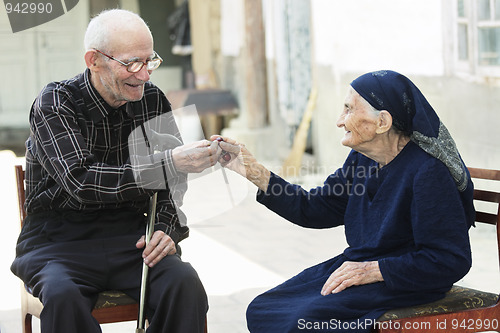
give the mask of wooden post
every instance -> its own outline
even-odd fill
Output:
[[[262,0],[245,0],[244,4],[245,14],[245,85],[246,92],[245,95],[245,107],[247,115],[247,125],[249,129],[264,128],[268,123],[268,108],[267,85],[265,42],[265,33],[263,21]]]

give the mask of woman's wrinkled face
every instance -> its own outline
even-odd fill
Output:
[[[343,111],[337,122],[337,126],[345,129],[345,134],[341,141],[343,145],[351,148],[359,152],[363,152],[369,150],[374,143],[374,140],[377,135],[376,131],[378,122],[378,116],[377,112],[373,110],[367,101],[362,98],[351,86],[345,99]]]

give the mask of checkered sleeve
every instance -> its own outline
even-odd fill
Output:
[[[82,134],[82,127],[75,112],[77,106],[73,103],[70,95],[56,85],[49,85],[42,92],[33,106],[30,118],[35,157],[41,163],[43,167],[64,191],[69,196],[82,204],[93,204],[100,205],[111,202],[122,202],[147,197],[148,193],[143,189],[135,185],[132,169],[130,165],[110,165],[96,160],[95,154],[88,149],[85,139]],[[72,207],[76,209],[81,207]]]

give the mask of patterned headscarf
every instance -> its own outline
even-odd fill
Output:
[[[394,71],[384,70],[364,74],[350,83],[353,89],[358,93],[372,106],[378,110],[387,110],[393,118],[393,125],[399,130],[409,135],[412,141],[416,143],[419,147],[432,156],[443,162],[449,170],[454,179],[459,191],[464,192],[470,180],[468,173],[457,149],[456,145],[449,132],[439,118],[434,110],[420,91],[407,77]]]

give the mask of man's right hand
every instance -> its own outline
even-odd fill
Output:
[[[172,156],[174,165],[179,172],[188,173],[198,173],[216,164],[222,151],[217,141],[200,140],[199,141],[177,147],[172,150]]]

